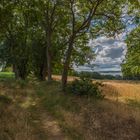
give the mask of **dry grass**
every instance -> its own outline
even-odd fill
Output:
[[[106,96],[108,98],[112,100],[118,100],[118,101],[126,103],[129,100],[134,100],[140,102],[140,83],[133,83],[135,82],[131,83],[133,82],[129,83],[120,81],[114,82],[116,81],[105,81],[107,82],[102,82],[106,85],[103,88],[103,92]]]
[[[130,140],[137,139],[140,137],[139,133],[140,127],[140,120],[139,115],[140,117],[140,112],[135,110],[133,110],[127,106],[123,104],[117,104],[112,102],[106,101],[101,101],[97,103],[90,102],[82,101],[81,99],[77,99],[77,103],[76,101],[74,105],[73,103],[72,106],[77,106],[78,103],[81,107],[78,112],[73,112],[61,107],[58,107],[57,111],[59,111],[59,115],[54,108],[53,113],[58,115],[53,115],[58,121],[62,129],[71,139],[76,140],[74,139],[85,140],[114,140]],[[61,106],[58,103],[57,106]]]
[[[0,106],[0,140],[32,140],[34,139],[32,133],[33,128],[30,125],[30,113],[25,110],[19,107],[12,103],[9,104],[5,102],[6,103],[2,102]]]
[[[57,120],[60,126],[63,131],[70,139],[75,140],[75,139],[82,140],[116,140],[132,140],[139,139],[140,137],[140,132],[139,134],[140,126],[140,110],[136,108],[132,107],[130,107],[126,104],[118,102],[119,101],[109,100],[108,99],[97,101],[91,98],[90,99],[69,95],[64,95],[59,89],[59,84],[54,84],[47,87],[42,91],[44,93],[39,94],[42,99],[40,100],[41,104],[50,114],[52,116]]]
[[[64,140],[140,140],[140,134],[139,132],[140,128],[140,109],[134,106],[128,106],[125,101],[128,99],[132,99],[139,98],[139,84],[108,81],[106,80],[104,88],[104,94],[106,95],[106,99],[97,101],[91,98],[87,98],[75,96],[70,94],[64,95],[60,89],[60,83],[56,82],[49,84],[47,82],[39,83],[35,85],[29,84],[23,85],[12,82],[7,83],[3,82],[0,83],[0,95],[3,95],[7,98],[3,98],[0,101],[0,140],[53,140],[57,139]]]
[[[53,75],[53,79],[57,81],[60,81],[61,80],[61,76],[57,75]],[[69,76],[68,79],[68,81],[72,81],[76,79],[77,78],[79,78],[74,76]]]
[[[107,140],[105,139],[112,140],[128,140],[139,139],[140,137],[139,131],[140,129],[140,117],[139,119],[140,112],[129,108],[123,104],[119,104],[107,101],[101,101],[103,102],[98,103],[94,109],[93,110],[93,106],[89,106],[86,110],[85,115],[85,121],[86,119],[84,126],[87,128],[83,130],[87,131],[86,132],[86,137],[89,137],[90,140],[94,139],[101,140]]]
[[[35,97],[33,87],[30,85],[22,86],[21,83],[17,83],[17,82],[12,80],[12,82],[2,81],[0,81],[0,140],[42,140],[46,140],[47,136],[43,139],[42,136],[44,132],[43,131],[41,127],[40,129],[40,122],[36,123],[37,117],[34,118],[35,112],[31,110],[36,104],[37,100]]]
[[[114,101],[118,101],[121,102],[126,103],[133,101],[138,102],[139,105],[140,99],[140,83],[139,81],[133,82],[135,81],[129,81],[115,80],[117,81],[109,80],[103,81],[97,80],[93,80],[93,82],[98,81],[98,82],[102,82],[104,85],[104,87],[102,89],[103,93],[106,97],[106,98]],[[70,76],[68,77],[68,81],[72,81],[76,79],[78,77]],[[61,80],[61,77],[56,75],[54,75],[53,78],[58,81]]]

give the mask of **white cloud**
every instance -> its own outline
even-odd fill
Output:
[[[96,55],[96,60],[93,62],[92,63],[96,65],[95,70],[96,71],[121,71],[121,69],[120,65],[124,59],[127,50],[126,49],[126,42],[125,44],[124,39],[126,35],[126,33],[121,33],[123,34],[119,34],[116,38],[108,38],[104,36],[98,38],[93,40],[90,40],[89,45],[94,48],[93,49],[97,56]],[[77,69],[84,71],[90,71],[91,69],[91,68],[84,66],[80,67]]]

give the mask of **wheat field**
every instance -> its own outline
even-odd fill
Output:
[[[121,102],[125,102],[125,103],[130,100],[134,100],[138,102],[140,102],[140,83],[133,82],[123,81],[106,81],[102,83],[104,84],[104,86],[102,90],[106,97],[113,100],[117,100]]]

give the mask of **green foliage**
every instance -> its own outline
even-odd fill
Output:
[[[15,77],[21,79],[26,79],[29,74],[33,72],[38,79],[45,80],[47,74],[49,75],[50,71],[48,70],[49,64],[51,68],[53,73],[62,73],[63,65],[65,61],[67,53],[70,54],[68,62],[70,63],[67,68],[73,68],[73,65],[82,65],[91,62],[95,57],[92,50],[88,45],[90,39],[96,38],[102,35],[113,36],[117,33],[120,33],[125,26],[122,17],[122,13],[127,0],[94,0],[90,1],[84,0],[77,0],[73,1],[67,0],[22,0],[18,1],[4,0],[0,2],[0,28],[2,29],[0,33],[0,63],[6,63],[6,65],[13,65],[14,67]],[[72,48],[69,53],[68,50],[69,44],[71,44]],[[134,67],[134,71],[137,71],[138,67]],[[137,5],[138,1],[136,2],[129,1]],[[52,61],[49,63],[47,62]]]
[[[8,13],[4,18],[4,14],[6,14],[7,13],[3,13],[2,18],[3,16],[3,20],[1,24],[2,28],[4,28],[4,30],[0,35],[1,35],[0,50],[0,61],[5,62],[7,63],[5,64],[11,64],[15,67],[14,72],[16,73],[16,77],[18,76],[19,78],[24,79],[27,77],[29,71],[28,70],[29,60],[30,46],[31,38],[28,36],[31,36],[31,23],[32,23],[30,19],[32,19],[31,4],[29,1],[17,1],[19,2],[13,1],[7,1],[9,2],[3,1],[3,4],[1,1],[0,5],[1,4],[2,11],[8,11],[9,15]],[[4,24],[5,19],[7,21],[9,18],[9,22],[5,22]]]
[[[98,79],[105,80],[103,79],[116,80],[122,80],[122,76],[118,75],[115,76],[111,75],[103,75],[97,72],[83,72],[77,73],[79,72],[74,72],[73,75],[79,77],[83,76],[87,78]]]
[[[130,79],[136,79],[136,80],[140,79],[140,41],[139,37],[140,31],[140,26],[138,27],[131,32],[129,36],[128,36],[126,41],[127,45],[127,51],[126,60],[124,64],[122,66],[122,71],[125,78]]]
[[[135,22],[133,23],[138,25],[140,24],[140,1],[138,0],[129,0],[128,7],[128,12],[129,16],[133,16],[133,21],[132,22]],[[132,24],[132,23],[131,23],[131,24]]]
[[[0,79],[13,79],[14,77],[14,73],[10,72],[0,72]]]
[[[104,97],[101,92],[101,91],[100,87],[103,86],[102,83],[96,82],[97,83],[93,83],[93,81],[91,79],[83,77],[80,77],[80,81],[79,79],[77,79],[70,84],[68,88],[71,93],[76,95],[85,96],[93,96],[94,98],[98,98],[100,99]]]

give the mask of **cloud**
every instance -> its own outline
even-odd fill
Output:
[[[126,36],[137,26],[130,22],[127,26],[125,31],[119,34],[114,38],[113,37],[109,38],[105,36],[98,37],[97,39],[91,40],[89,41],[89,45],[95,53],[96,55],[96,60],[92,61],[91,63],[95,66],[94,69],[94,70],[98,72],[103,71],[116,71],[121,72],[121,64],[125,58],[125,57],[127,50],[127,46],[125,42]],[[85,65],[85,66],[80,67],[79,66],[78,71],[91,71],[91,68],[89,66]],[[126,19],[130,18],[132,17],[127,16]]]
[[[91,63],[95,65],[94,70],[99,72],[108,71],[116,71],[120,72],[121,71],[121,67],[120,65],[123,61],[125,57],[126,51],[126,43],[124,42],[124,38],[126,35],[125,33],[121,33],[123,34],[119,34],[116,38],[108,38],[104,36],[93,40],[90,40],[89,44],[93,49],[96,55],[96,60],[92,62]],[[80,72],[81,71],[91,71],[91,68],[87,66],[83,66],[78,68]]]
[[[123,53],[121,53],[125,50],[124,49],[120,47],[121,48],[113,48],[106,50],[106,55],[105,53],[104,57],[110,57],[111,59],[120,58],[121,57]]]

